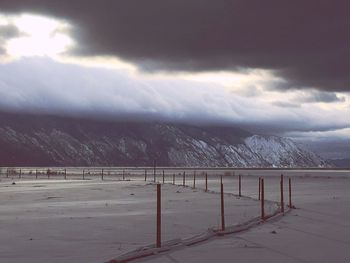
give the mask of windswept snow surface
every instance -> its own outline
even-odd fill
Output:
[[[350,171],[333,171],[308,172],[303,173],[293,173],[293,202],[297,209],[293,210],[281,219],[268,222],[260,226],[241,233],[225,236],[189,247],[187,247],[155,256],[134,261],[136,263],[208,263],[217,262],[224,263],[229,262],[252,263],[275,263],[279,262],[288,263],[346,263],[350,262],[350,190]],[[249,178],[245,178],[245,189],[250,192]],[[273,194],[275,187],[271,187],[274,181],[270,181],[268,193]],[[268,175],[263,171],[255,171],[262,175]],[[273,178],[267,177],[268,181]]]
[[[140,247],[155,243],[155,187],[151,182],[137,181],[118,181],[111,175],[105,182],[91,176],[88,180],[33,180],[13,178],[1,178],[0,187],[0,263],[33,262],[37,263],[50,262],[105,262]],[[297,208],[280,219],[267,222],[248,231],[222,237],[217,237],[190,247],[183,246],[169,252],[133,261],[151,263],[177,263],[246,262],[272,263],[270,262],[346,263],[350,262],[350,212],[348,208],[350,201],[350,171],[310,170],[271,171],[261,170],[236,170],[236,176],[223,176],[225,193],[238,193],[238,173],[242,174],[242,194],[257,199],[258,176],[265,176],[265,193],[266,199],[278,201],[280,197],[279,185],[280,173],[285,174],[285,202],[288,203],[288,190],[287,177],[292,177],[293,203]],[[198,189],[167,184],[162,187],[162,241],[178,238],[189,237],[206,231],[208,227],[220,227],[220,199],[217,193],[206,193]],[[225,195],[226,225],[232,225],[244,222],[260,214],[259,202],[252,199]],[[219,191],[218,171],[209,171],[209,190]],[[203,177],[197,174],[196,186],[203,189],[204,185]],[[186,179],[186,185],[192,186],[192,177],[190,173]],[[271,212],[277,207],[269,202],[266,211]],[[177,183],[182,183],[181,177],[177,177]],[[166,182],[170,182],[172,178],[166,176]],[[12,185],[13,179],[17,184]]]
[[[155,242],[156,224],[156,188],[154,184],[142,181],[92,180],[34,180],[2,178],[0,184],[0,263],[32,262],[37,263],[104,262],[126,252]],[[219,194],[212,192],[207,193],[202,190],[166,184],[162,186],[162,237],[163,241],[193,236],[204,232],[209,228],[220,228],[220,198]],[[225,199],[226,225],[235,225],[259,216],[260,210],[259,202],[250,198],[227,195]],[[210,179],[209,186],[212,190],[218,189],[218,177]],[[237,178],[227,180],[227,188],[232,190],[237,184]],[[277,205],[267,202],[266,209],[269,214],[277,209]],[[203,181],[197,183],[203,186]],[[13,180],[17,183],[12,184]]]

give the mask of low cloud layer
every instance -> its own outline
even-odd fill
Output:
[[[173,78],[157,77],[132,73],[125,70],[112,70],[59,63],[47,58],[31,58],[0,65],[0,108],[6,110],[39,112],[72,115],[96,116],[108,118],[134,118],[173,121],[179,122],[215,124],[220,123],[236,125],[258,132],[271,133],[280,133],[294,131],[324,131],[350,127],[350,119],[344,112],[343,107],[350,107],[345,103],[341,103],[339,108],[337,103],[323,104],[316,103],[294,104],[288,105],[289,98],[297,97],[298,93],[285,94],[285,101],[280,97],[281,105],[277,105],[269,98],[273,93],[257,95],[253,98],[239,94],[222,86],[201,82],[184,80],[175,76]]]
[[[244,70],[251,68],[272,69],[277,75],[286,79],[288,84],[276,87],[284,90],[292,88],[310,88],[328,91],[350,91],[350,59],[350,37],[349,33],[350,19],[348,12],[349,3],[345,0],[332,1],[328,0],[291,1],[285,0],[214,0],[157,0],[137,1],[107,0],[103,1],[85,0],[28,0],[24,1],[12,0],[1,0],[1,8],[2,12],[31,12],[54,16],[68,20],[75,28],[72,33],[79,43],[73,53],[82,56],[115,56],[134,63],[140,68],[147,71],[197,71]]]

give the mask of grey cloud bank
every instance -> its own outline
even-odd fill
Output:
[[[252,98],[237,95],[219,85],[182,80],[174,78],[159,78],[133,74],[123,70],[111,70],[59,63],[47,58],[28,58],[9,63],[0,65],[0,109],[15,111],[27,111],[56,114],[111,118],[148,119],[190,123],[226,123],[264,132],[270,132],[279,133],[288,131],[333,130],[350,126],[350,121],[347,117],[337,118],[340,113],[320,109],[314,110],[286,102],[270,103],[259,97]]]
[[[134,63],[141,69],[151,71],[195,71],[240,70],[248,68],[270,69],[289,82],[284,88],[313,88],[329,91],[350,91],[350,59],[350,37],[348,30],[350,25],[349,2],[344,0],[298,0],[294,1],[282,0],[190,0],[159,0],[137,1],[107,0],[103,1],[83,0],[70,1],[66,0],[28,0],[24,1],[10,0],[2,0],[0,4],[3,12],[31,12],[55,16],[69,20],[75,27],[73,33],[79,44],[73,52],[82,56],[105,55],[112,55]]]

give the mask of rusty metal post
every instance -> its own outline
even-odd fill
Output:
[[[261,178],[261,219],[264,220],[265,218],[264,203],[264,178]]]
[[[225,222],[224,207],[224,194],[223,183],[221,183],[221,225],[222,231],[225,231]]]
[[[64,168],[64,178],[66,181],[67,177],[66,168],[65,170]]]
[[[83,168],[83,180],[85,180],[85,170]]]
[[[104,180],[104,169],[102,169],[101,172],[101,180]]]
[[[284,213],[284,192],[283,187],[284,183],[283,174],[281,174],[280,186],[281,196],[280,195],[281,199],[280,202],[281,200],[280,206],[281,204],[281,212]]]
[[[144,177],[144,181],[147,181],[147,170],[145,169]]]
[[[19,178],[21,178],[22,172],[21,168],[20,170],[19,174]]]
[[[159,248],[161,247],[161,184],[157,184],[157,221],[157,225],[156,242],[156,247]]]
[[[164,185],[165,182],[165,178],[164,169],[162,172],[162,179]]]
[[[175,172],[173,175],[173,185],[175,185]]]
[[[259,181],[258,194],[258,200],[261,200],[261,177],[259,177]]]
[[[183,173],[183,186],[185,186],[185,178],[186,174],[185,176],[185,170]]]

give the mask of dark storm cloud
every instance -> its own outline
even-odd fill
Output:
[[[157,71],[190,71],[233,70],[249,68],[259,68],[276,70],[279,75],[287,79],[292,86],[298,88],[314,88],[332,91],[350,91],[350,33],[349,1],[341,0],[287,0],[254,0],[149,0],[145,1],[129,0],[125,1],[117,0],[94,1],[84,0],[28,0],[24,1],[14,0],[2,0],[0,4],[1,11],[13,12],[26,11],[52,15],[70,20],[76,27],[75,36],[79,41],[79,46],[74,52],[81,55],[114,55],[134,63],[144,70]]]

